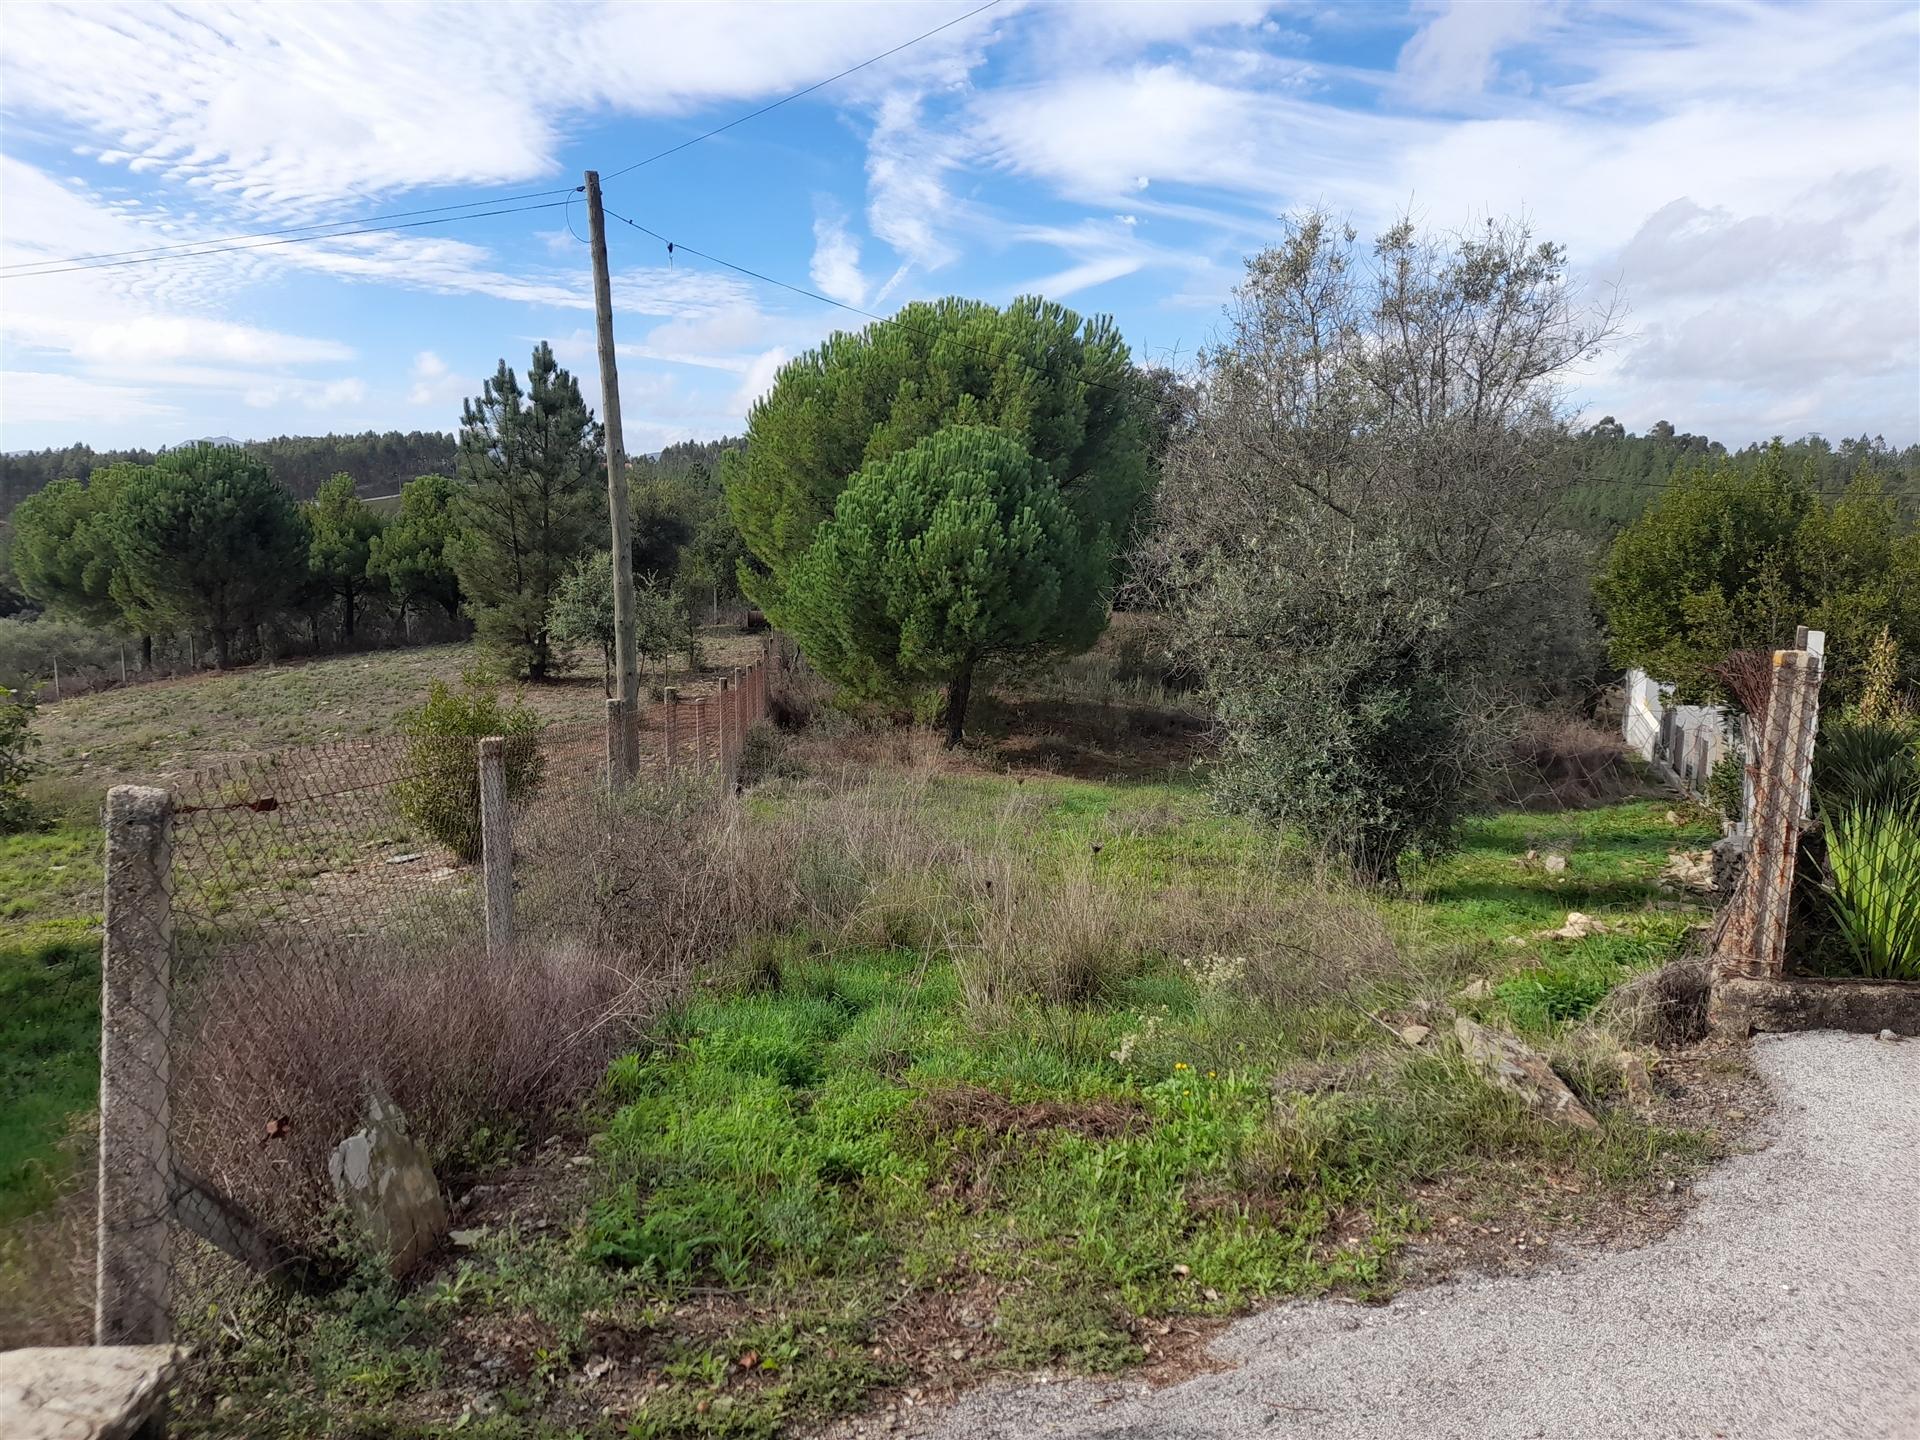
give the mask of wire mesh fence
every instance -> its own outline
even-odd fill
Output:
[[[394,737],[236,758],[172,778],[167,788],[117,787],[108,798],[96,1335],[103,1344],[165,1340],[183,1303],[202,1304],[209,1285],[268,1272],[295,1281],[323,1248],[335,1196],[334,1149],[361,1125],[370,1097],[428,1097],[408,1120],[430,1136],[450,1127],[432,1107],[461,1105],[464,1085],[508,1104],[534,1099],[566,1068],[570,1017],[591,1015],[618,970],[612,963],[646,898],[607,894],[622,882],[620,817],[636,793],[730,784],[748,727],[768,711],[765,663],[728,675],[717,692],[683,700],[671,692],[629,716],[610,702],[607,724],[554,726],[530,735],[480,738]]]

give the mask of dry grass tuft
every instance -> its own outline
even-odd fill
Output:
[[[1708,1031],[1707,1008],[1711,987],[1710,963],[1700,955],[1682,956],[1659,968],[1636,977],[1612,991],[1592,1014],[1591,1022],[1626,1040],[1668,1048],[1689,1044],[1704,1037]]]
[[[917,1097],[908,1110],[908,1122],[925,1135],[942,1136],[966,1129],[993,1138],[1051,1133],[1069,1133],[1092,1139],[1112,1139],[1146,1127],[1145,1109],[1136,1101],[1102,1098],[1073,1101],[1051,1100],[1016,1102],[997,1090],[963,1085],[933,1090]]]
[[[1619,736],[1582,718],[1536,711],[1526,714],[1513,738],[1493,783],[1494,796],[1500,803],[1532,808],[1573,809],[1616,801],[1636,794],[1642,786]]]
[[[953,880],[964,920],[954,955],[964,997],[975,1014],[991,1014],[1027,997],[1057,1004],[1087,1004],[1106,996],[1117,981],[1137,974],[1153,951],[1143,943],[1148,912],[1138,887],[1120,887],[1107,882],[1097,871],[1091,857],[1072,863],[1059,876],[1043,876],[1006,853],[972,854]]]

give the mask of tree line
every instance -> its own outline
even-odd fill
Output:
[[[278,454],[303,482],[313,457],[344,453],[323,443],[198,444],[97,465],[95,452],[61,452],[79,471],[45,483],[18,504],[10,520],[4,566],[23,601],[53,615],[142,640],[183,631],[201,636],[218,667],[284,651],[474,633],[506,673],[542,680],[571,661],[574,646],[597,643],[580,578],[607,549],[602,433],[573,377],[542,343],[523,377],[504,362],[465,406],[442,468],[398,483],[398,503],[368,505],[363,477],[342,469],[314,485],[303,500],[271,457]],[[732,598],[736,540],[712,467],[724,445],[684,445],[634,462],[636,565],[649,599],[658,590],[665,615],[688,615],[687,592]],[[438,453],[399,435],[346,438],[341,445],[394,460]],[[575,603],[555,622],[556,603],[571,584]]]
[[[449,432],[368,432],[356,435],[282,436],[264,440],[212,442],[230,445],[265,463],[279,482],[298,500],[312,500],[325,482],[341,472],[352,476],[360,493],[369,496],[395,495],[406,480],[424,474],[452,475],[457,441]],[[138,449],[98,451],[83,443],[65,447],[0,455],[0,521],[6,518],[19,503],[59,479],[86,480],[95,470],[118,464],[150,465],[163,453]]]

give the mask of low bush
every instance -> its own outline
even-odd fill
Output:
[[[1856,974],[1883,979],[1920,980],[1920,797],[1903,799],[1878,798],[1863,802],[1826,820],[1824,838],[1832,913]]]
[[[119,680],[124,638],[74,621],[42,616],[31,619],[0,618],[0,687],[29,691],[52,679],[57,665],[62,695],[76,694]]]
[[[1577,716],[1528,711],[1520,716],[1507,746],[1504,762],[1495,769],[1494,797],[1502,804],[1565,809],[1612,802],[1633,794],[1641,787],[1619,735]]]
[[[37,767],[33,755],[40,742],[32,727],[36,706],[35,697],[29,692],[15,691],[0,685],[0,834],[10,834],[27,828],[34,818],[34,807],[23,787]]]
[[[540,721],[533,711],[518,700],[503,706],[497,693],[469,678],[458,692],[437,679],[423,704],[400,714],[397,729],[410,739],[407,777],[396,786],[396,805],[402,815],[466,861],[478,860],[481,852],[479,768],[476,741],[493,736],[505,737],[506,794],[509,802],[519,801],[539,785],[544,769],[544,753],[539,742]]]

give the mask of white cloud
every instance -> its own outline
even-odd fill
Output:
[[[779,370],[791,357],[785,347],[775,347],[760,354],[752,360],[739,386],[728,403],[731,413],[743,415],[771,388]]]
[[[427,186],[552,183],[569,117],[604,109],[657,116],[797,88],[892,46],[924,26],[912,6],[772,6],[754,9],[750,24],[732,7],[647,4],[546,6],[534,13],[511,6],[432,3],[404,6],[349,0],[321,6],[213,4],[177,8],[140,4],[51,4],[12,0],[0,76],[9,109],[78,124],[104,146],[102,158],[140,172],[161,171],[241,207],[347,203],[359,210],[382,193]]]
[[[860,269],[860,248],[858,242],[847,230],[845,217],[829,203],[814,220],[815,247],[809,273],[816,288],[829,297],[857,307],[865,302],[867,283]]]
[[[1489,3],[1485,0],[1445,0],[1439,13],[1422,27],[1403,47],[1398,58],[1398,73],[1415,99],[1430,103],[1473,97],[1488,88],[1496,75],[1498,54],[1504,49],[1536,34],[1552,20],[1551,7],[1536,3]]]
[[[181,412],[155,398],[150,390],[138,386],[107,384],[79,376],[54,372],[7,370],[0,373],[0,415],[9,423],[88,424],[104,414],[149,419],[173,418]]]

